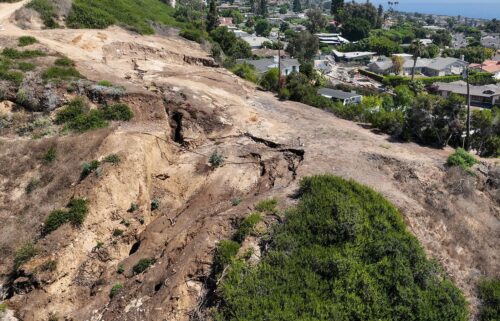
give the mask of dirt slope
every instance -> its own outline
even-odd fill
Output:
[[[75,60],[81,73],[92,80],[107,79],[127,87],[128,93],[124,100],[132,106],[135,116],[133,122],[114,125],[110,128],[80,135],[46,138],[37,141],[18,138],[0,138],[0,219],[0,247],[3,253],[0,263],[0,281],[9,306],[20,320],[46,320],[51,312],[69,320],[188,320],[204,292],[203,283],[209,273],[214,248],[219,240],[231,234],[233,221],[248,213],[255,201],[275,195],[287,206],[300,178],[310,174],[331,173],[367,184],[383,194],[401,209],[410,228],[430,255],[441,262],[451,277],[466,294],[475,310],[475,282],[482,276],[500,276],[498,252],[500,230],[499,173],[492,161],[483,160],[474,177],[443,166],[450,150],[437,150],[408,143],[398,143],[351,122],[341,120],[328,113],[295,102],[282,102],[222,69],[197,45],[177,37],[139,36],[115,27],[103,30],[22,30],[8,20],[21,3],[0,5],[0,38],[32,34],[44,45]],[[62,207],[72,196],[85,197],[90,201],[90,212],[81,230],[65,226],[44,238],[39,238],[40,224],[52,209]],[[25,279],[9,280],[14,249],[28,239],[37,239],[42,252],[23,267]],[[105,164],[99,177],[92,175],[79,183],[81,162],[100,158],[115,152],[123,159],[119,165]],[[49,169],[40,165],[35,156],[54,143],[62,155]],[[22,191],[33,175],[50,175],[52,181],[27,198]],[[131,269],[141,258],[155,258],[155,264],[143,274],[134,277]],[[208,158],[215,150],[225,156],[225,165],[214,169],[208,166]],[[117,282],[125,286],[112,301],[109,297],[110,289]],[[39,268],[51,260],[58,262],[54,271],[43,271]],[[159,201],[160,207],[153,211],[150,205],[153,200]],[[139,204],[137,211],[128,211],[132,202]],[[122,236],[112,236],[115,229],[125,230]],[[243,201],[232,207],[231,200],[238,197]],[[115,272],[123,266],[124,274]]]

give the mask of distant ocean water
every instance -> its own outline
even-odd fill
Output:
[[[428,14],[433,14],[453,16],[458,16],[474,18],[492,19],[496,18],[500,20],[500,0],[399,0],[399,4],[392,6],[396,11],[409,12],[416,12]],[[370,0],[370,2],[377,6],[381,3],[387,11],[390,7],[387,0]],[[365,2],[362,0],[356,0],[356,2]],[[390,0],[393,2],[398,0]]]

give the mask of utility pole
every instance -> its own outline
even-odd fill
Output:
[[[470,150],[470,112],[471,102],[470,91],[469,70],[469,65],[467,65],[466,70],[467,93],[467,110],[466,131],[466,135],[465,150],[468,151]]]
[[[279,72],[278,77],[278,91],[280,91],[282,86],[281,75],[281,57],[280,40],[280,31],[278,31],[278,68]]]

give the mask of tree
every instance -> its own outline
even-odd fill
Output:
[[[371,28],[376,28],[378,23],[378,15],[377,8],[369,2],[363,3],[350,2],[343,5],[341,11],[340,9],[337,15],[337,20],[343,24],[344,24],[356,18],[360,19],[364,19],[368,21]]]
[[[433,44],[431,44],[427,46],[425,51],[426,51],[428,58],[434,58],[438,57],[439,53],[440,53],[440,49],[437,45]]]
[[[405,61],[403,57],[399,56],[392,56],[391,60],[392,60],[394,72],[398,75],[402,73]]]
[[[342,28],[344,36],[348,39],[352,41],[357,41],[368,37],[371,27],[370,22],[364,19],[358,18],[353,18],[345,23]]]
[[[292,37],[289,40],[288,46],[286,47],[286,51],[292,56],[302,60],[309,60],[314,57],[317,53],[319,49],[319,43],[318,38],[313,35],[308,31],[302,31],[298,33],[294,33]]]
[[[378,13],[377,28],[382,28],[382,27],[384,23],[384,13],[383,6],[380,4],[378,8],[377,15]]]
[[[265,19],[259,19],[256,23],[254,28],[257,35],[260,36],[266,37],[269,36],[271,30],[271,26],[269,22]]]
[[[328,22],[321,9],[317,8],[315,8],[307,11],[306,16],[308,17],[307,28],[312,34],[314,34],[320,31],[326,27],[328,23]]]
[[[302,10],[301,4],[300,0],[294,0],[293,3],[293,11],[296,12],[301,12]]]
[[[210,32],[216,28],[218,28],[217,27],[219,23],[217,10],[216,5],[216,0],[211,0],[209,6],[209,10],[207,14],[207,31]]]
[[[265,89],[271,91],[278,91],[279,87],[279,72],[278,68],[271,68],[263,75],[260,81],[260,85]]]
[[[414,62],[413,66],[412,71],[411,81],[414,81],[415,74],[416,68],[416,64],[419,57],[421,56],[424,49],[424,47],[420,40],[418,39],[414,41],[410,47],[410,52],[412,53]]]
[[[233,58],[249,58],[252,54],[250,45],[245,41],[240,38],[236,37],[234,33],[229,31],[226,26],[218,27],[210,32],[210,35],[213,40],[218,43],[223,52],[227,55]]]
[[[432,35],[431,34],[431,38],[435,44],[441,47],[450,46],[452,41],[452,37],[450,33],[446,30],[438,30],[437,32]]]
[[[484,109],[472,111],[471,124],[473,131],[471,138],[471,147],[476,150],[479,155],[484,157],[489,156],[497,157],[500,156],[500,109],[497,107],[490,110]]]
[[[267,0],[260,0],[259,10],[258,12],[261,16],[266,17],[268,15]]]
[[[344,4],[344,0],[331,0],[331,14],[333,15],[337,15],[339,11],[343,6]]]

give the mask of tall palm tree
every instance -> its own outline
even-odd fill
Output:
[[[417,39],[412,42],[410,49],[410,51],[413,55],[414,64],[413,64],[411,81],[413,81],[415,76],[416,64],[419,57],[421,56],[424,49],[424,47],[420,40],[421,39]]]

